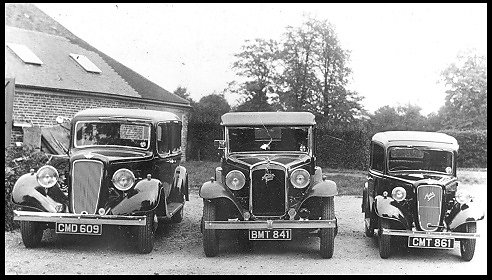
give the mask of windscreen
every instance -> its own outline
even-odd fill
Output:
[[[309,127],[271,126],[260,126],[258,127],[232,127],[228,128],[229,142],[229,152],[254,152],[277,151],[286,151],[309,152]]]
[[[452,173],[453,156],[453,152],[417,147],[391,147],[389,150],[389,171],[419,170],[440,172],[450,174]]]
[[[120,146],[144,149],[148,148],[150,144],[150,124],[137,124],[124,122],[78,122],[76,125],[75,147],[96,146]]]

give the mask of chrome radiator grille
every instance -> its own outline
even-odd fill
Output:
[[[103,172],[103,162],[92,160],[83,160],[77,160],[73,162],[72,171],[72,192],[71,190],[72,208],[74,213],[79,214],[86,211],[89,214],[95,214],[97,211],[97,207],[102,180]]]
[[[420,228],[426,231],[434,231],[438,228],[433,226],[439,225],[441,216],[442,198],[442,189],[440,186],[430,185],[422,185],[417,188],[417,194],[418,216],[418,221]]]
[[[268,164],[270,165],[263,164],[254,168],[251,173],[251,197],[250,195],[253,215],[260,216],[280,216],[285,214],[286,196],[286,173],[283,167],[276,165]]]

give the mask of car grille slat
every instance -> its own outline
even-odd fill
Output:
[[[280,216],[285,214],[285,202],[286,198],[285,187],[285,179],[286,173],[284,167],[273,165],[269,165],[268,172],[273,175],[264,176],[267,170],[266,165],[261,165],[253,169],[252,174],[251,182],[252,214],[258,216]]]
[[[434,231],[439,228],[433,226],[439,225],[441,217],[442,203],[442,189],[440,186],[430,185],[422,185],[417,188],[418,216],[418,221],[421,229],[428,231]]]
[[[86,211],[89,214],[95,214],[97,211],[97,207],[102,180],[103,170],[103,166],[102,162],[93,160],[78,160],[73,163],[72,174],[72,208],[74,213],[79,214]]]

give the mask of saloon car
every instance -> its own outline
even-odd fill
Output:
[[[47,164],[20,177],[13,186],[12,201],[18,210],[14,210],[14,220],[20,221],[22,239],[25,247],[35,247],[40,245],[44,229],[51,228],[58,234],[101,235],[107,226],[129,226],[135,237],[137,250],[141,253],[148,253],[152,251],[155,231],[160,222],[180,222],[183,218],[183,207],[188,198],[188,175],[186,169],[180,165],[181,151],[181,121],[174,113],[150,110],[109,108],[80,110],[71,121],[70,143],[66,155],[52,156]],[[61,161],[65,161],[68,168],[60,171],[56,168]]]
[[[241,249],[251,250],[253,243],[268,240],[287,241],[302,233],[314,233],[320,237],[320,253],[323,258],[331,258],[334,250],[334,241],[337,231],[337,222],[334,210],[334,196],[338,194],[336,183],[324,178],[321,168],[316,166],[315,137],[315,119],[313,114],[306,112],[236,112],[224,114],[221,118],[223,129],[223,140],[217,140],[217,147],[222,150],[221,166],[216,167],[215,175],[201,186],[199,194],[203,201],[203,215],[201,224],[204,252],[207,257],[217,256],[219,249],[219,231],[235,231]]]
[[[376,228],[379,239],[379,256],[384,259],[391,255],[392,248],[396,245],[420,248],[453,249],[456,241],[460,243],[461,258],[469,262],[474,256],[476,240],[479,236],[476,232],[476,223],[484,218],[484,212],[473,202],[473,198],[467,191],[458,188],[457,171],[458,144],[455,138],[443,133],[411,131],[388,131],[377,133],[373,136],[370,146],[370,161],[367,181],[363,187],[362,208],[365,220],[365,235],[372,238]]]

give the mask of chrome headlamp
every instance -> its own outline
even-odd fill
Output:
[[[310,175],[308,171],[304,169],[300,168],[295,170],[291,173],[290,180],[292,185],[296,188],[303,188],[307,186],[310,182]]]
[[[406,190],[402,187],[394,187],[392,191],[392,195],[393,199],[399,202],[404,200],[406,197]]]
[[[46,188],[50,188],[54,186],[57,182],[59,177],[59,175],[57,171],[54,167],[49,165],[45,165],[39,169],[36,175],[37,181],[42,187]]]
[[[119,190],[123,191],[127,191],[128,190],[132,187],[135,182],[135,177],[133,173],[133,172],[128,169],[123,168],[115,172],[112,178],[113,185]]]
[[[232,190],[239,190],[244,187],[245,183],[245,177],[243,173],[237,170],[231,170],[226,176],[226,185]]]
[[[471,194],[468,191],[464,190],[458,190],[455,195],[455,198],[458,203],[463,204],[467,204],[467,203],[471,202],[472,198]]]

